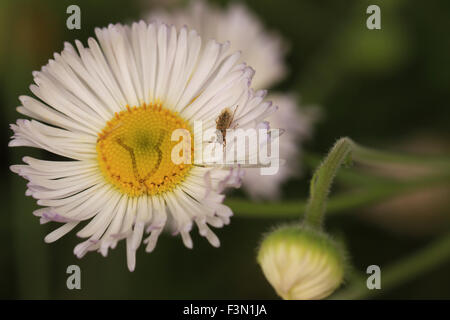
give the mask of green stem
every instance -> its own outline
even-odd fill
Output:
[[[310,197],[306,208],[306,212],[304,222],[312,227],[321,228],[323,217],[326,210],[327,199],[331,185],[335,176],[341,165],[348,161],[354,145],[352,141],[348,138],[340,138],[335,144],[322,164],[318,168],[313,176],[310,187]]]
[[[449,177],[445,176],[435,176],[408,182],[391,182],[382,184],[378,184],[372,187],[349,192],[331,197],[328,201],[327,208],[327,213],[337,213],[352,209],[368,206],[399,195],[416,191],[432,186],[449,184]],[[237,217],[266,218],[296,218],[300,215],[304,215],[306,210],[307,202],[303,201],[265,202],[258,203],[245,199],[231,198],[227,198],[226,203],[235,213]]]
[[[403,166],[408,165],[428,167],[429,169],[438,170],[450,170],[450,162],[448,156],[428,156],[420,155],[422,156],[407,154],[399,154],[376,150],[364,147],[354,144],[354,160],[368,165],[389,164],[399,164]]]
[[[406,179],[402,179],[398,177],[390,177],[382,174],[380,175],[377,171],[365,170],[362,168],[341,168],[341,169],[336,177],[336,181],[346,186],[370,186],[384,184],[388,184],[402,180],[411,180],[411,176]],[[302,163],[310,168],[315,168],[319,165],[321,160],[319,155],[310,153],[306,153],[302,159]],[[425,168],[425,167],[423,162],[428,162],[426,158],[421,159],[421,167]],[[434,158],[435,162],[443,163],[442,158]],[[446,161],[450,164],[450,154]],[[450,173],[450,171],[442,170],[440,172]],[[417,176],[422,178],[426,174],[422,174]],[[433,174],[432,170],[428,170],[429,174]],[[402,158],[407,156],[398,156]],[[392,161],[388,163],[393,164]],[[399,164],[399,162],[394,162],[395,163]],[[359,147],[356,144],[355,147]],[[382,163],[386,165],[386,162]],[[436,167],[432,168],[436,170]]]
[[[450,232],[423,249],[415,253],[410,256],[395,263],[391,266],[385,269],[381,268],[381,290],[369,290],[366,285],[366,277],[359,277],[345,289],[334,295],[331,299],[364,299],[375,296],[413,279],[424,272],[428,272],[440,264],[450,260]]]

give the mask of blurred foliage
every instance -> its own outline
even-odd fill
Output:
[[[275,293],[264,278],[255,260],[256,248],[263,232],[282,221],[271,219],[247,219],[235,217],[230,226],[218,231],[222,244],[221,249],[214,249],[203,239],[194,234],[194,250],[185,249],[180,239],[166,235],[162,236],[154,253],[150,255],[139,249],[136,272],[127,271],[124,243],[120,244],[106,259],[94,252],[79,260],[73,255],[73,247],[80,241],[73,232],[52,245],[45,245],[42,238],[56,225],[41,225],[31,212],[37,207],[34,200],[25,196],[25,181],[9,172],[8,165],[19,162],[24,155],[50,158],[48,154],[36,150],[7,148],[10,132],[7,126],[20,116],[15,111],[19,95],[30,94],[28,87],[32,82],[31,72],[46,64],[52,53],[62,51],[64,41],[85,40],[94,34],[93,28],[115,22],[129,22],[141,18],[142,9],[163,2],[149,0],[121,1],[101,0],[76,2],[81,8],[82,30],[66,29],[66,8],[74,1],[62,0],[17,1],[1,0],[0,5],[0,82],[2,158],[1,185],[2,206],[0,274],[0,298],[157,298],[161,299],[206,298],[236,299],[255,298],[276,298]],[[418,134],[427,133],[448,147],[440,151],[449,153],[450,93],[450,38],[446,35],[450,27],[450,2],[445,0],[434,1],[378,0],[317,1],[311,0],[248,0],[248,4],[270,28],[278,31],[291,43],[287,59],[290,71],[287,79],[276,88],[299,93],[304,103],[320,105],[325,113],[306,149],[323,155],[338,137],[349,136],[359,143],[387,148]],[[382,268],[394,259],[420,248],[431,240],[433,236],[411,236],[385,230],[358,216],[358,212],[354,214],[329,217],[328,228],[342,235],[348,245],[354,267],[364,272],[367,265],[378,264]],[[382,298],[450,298],[450,277],[448,264],[396,290],[383,294]],[[303,177],[290,181],[285,187],[285,198],[306,198],[310,171],[305,168]],[[66,288],[66,267],[77,263],[82,269],[82,289],[71,291]],[[370,3],[381,6],[382,30],[367,30],[365,10]]]

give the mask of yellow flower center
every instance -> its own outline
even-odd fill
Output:
[[[177,129],[184,129],[189,131],[193,142],[192,131],[188,123],[177,114],[164,108],[160,104],[144,105],[137,107],[133,107],[115,114],[114,118],[109,121],[98,137],[96,149],[101,170],[107,180],[126,194],[133,197],[145,194],[151,195],[160,194],[171,190],[185,178],[192,165],[184,163],[176,164],[171,158],[172,150],[180,141],[171,141],[172,132]],[[194,153],[191,148],[191,156]]]

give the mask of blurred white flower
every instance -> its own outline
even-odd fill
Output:
[[[224,9],[215,6],[202,1],[192,1],[186,8],[182,8],[168,12],[163,10],[151,11],[147,18],[150,20],[158,20],[162,22],[173,24],[179,28],[186,25],[190,28],[195,29],[205,40],[214,39],[220,42],[230,41],[231,50],[235,51],[239,50],[242,54],[241,61],[244,61],[256,70],[252,83],[253,87],[257,89],[261,89],[269,87],[284,77],[286,73],[286,67],[284,62],[285,46],[280,36],[272,32],[266,30],[259,19],[247,9],[244,5],[235,3]]]
[[[280,195],[280,185],[290,177],[296,176],[300,171],[300,163],[301,149],[299,145],[309,138],[311,134],[313,125],[318,116],[317,108],[298,108],[297,100],[297,96],[290,94],[275,93],[268,96],[268,100],[272,101],[274,105],[279,106],[279,110],[268,117],[271,126],[278,128],[282,128],[286,131],[280,138],[279,158],[285,160],[284,165],[281,165],[277,174],[269,176],[265,175],[261,175],[259,169],[245,169],[245,177],[243,180],[243,186],[248,193],[255,199],[277,199]]]
[[[186,25],[197,30],[205,39],[215,39],[219,41],[230,41],[232,49],[242,51],[242,60],[256,70],[252,85],[257,89],[265,89],[272,86],[286,75],[286,66],[284,62],[286,50],[286,45],[282,38],[276,33],[266,30],[260,20],[242,4],[232,4],[223,9],[200,0],[190,2],[189,6],[170,11],[162,10],[153,11],[147,16],[148,20],[157,20],[179,26]],[[280,158],[286,160],[286,164],[281,166],[279,171],[276,175],[266,176],[261,175],[259,169],[245,169],[244,189],[254,198],[276,199],[280,194],[280,185],[286,180],[299,172],[300,143],[310,136],[313,124],[317,117],[317,109],[304,110],[298,106],[296,96],[289,94],[278,93],[268,96],[280,109],[268,119],[273,127],[282,128],[286,131],[280,139]]]

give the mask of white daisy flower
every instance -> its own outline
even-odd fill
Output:
[[[283,40],[278,34],[266,30],[260,20],[242,4],[235,3],[224,9],[215,6],[200,0],[198,1],[191,1],[187,7],[167,12],[162,10],[151,11],[147,18],[149,21],[156,20],[174,24],[179,27],[186,25],[196,30],[205,39],[215,39],[221,42],[230,41],[233,50],[240,50],[242,53],[242,60],[250,64],[256,71],[255,75],[252,82],[254,88],[261,89],[267,88],[282,79],[286,73],[286,67],[284,61],[284,57],[286,49]]]
[[[149,21],[155,20],[169,22],[179,26],[187,25],[197,30],[202,37],[217,39],[221,41],[230,41],[233,49],[242,51],[242,59],[257,69],[252,84],[257,89],[268,88],[285,76],[286,72],[286,67],[284,63],[285,49],[284,41],[276,34],[265,29],[261,21],[242,4],[232,4],[228,8],[222,9],[200,0],[193,1],[185,8],[174,10],[169,12],[161,10],[152,11],[148,16]],[[286,160],[286,165],[280,166],[279,172],[275,175],[266,176],[260,174],[260,169],[245,169],[245,176],[243,180],[243,187],[253,199],[277,199],[280,195],[280,187],[282,183],[299,172],[298,159],[301,151],[300,144],[312,133],[312,126],[317,118],[317,110],[300,108],[297,104],[296,97],[291,94],[279,94],[273,96],[279,109],[267,119],[273,127],[281,127],[286,130],[280,141],[280,158]]]
[[[178,129],[185,129],[192,137],[194,121],[201,120],[206,128],[215,126],[215,120],[225,106],[237,109],[235,118],[243,128],[261,125],[259,121],[275,110],[269,102],[264,102],[264,91],[253,92],[250,87],[253,70],[244,64],[238,64],[240,53],[227,54],[229,43],[221,44],[213,40],[204,43],[196,32],[185,27],[179,30],[164,24],[139,22],[127,27],[119,24],[95,30],[98,41],[90,37],[87,48],[76,40],[76,48],[66,42],[62,52],[57,54],[39,71],[33,73],[35,83],[30,88],[35,97],[21,96],[18,111],[33,120],[21,119],[11,126],[14,133],[9,146],[26,146],[40,148],[68,159],[60,161],[48,161],[25,157],[23,165],[14,165],[10,169],[29,180],[26,194],[34,197],[42,208],[33,212],[43,223],[54,221],[64,224],[46,236],[45,241],[49,243],[57,240],[80,224],[84,227],[76,234],[86,240],[75,247],[74,253],[80,258],[90,251],[97,250],[104,256],[122,239],[126,239],[128,269],[135,269],[135,254],[145,234],[146,251],[151,252],[165,226],[170,225],[174,233],[180,235],[186,247],[193,248],[190,232],[194,223],[201,234],[216,248],[220,245],[219,240],[208,225],[218,228],[229,223],[232,211],[222,203],[224,197],[222,193],[225,186],[240,186],[241,170],[214,168],[188,163],[175,164],[171,158],[171,151],[178,142],[171,139],[171,133]]]

